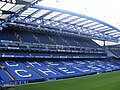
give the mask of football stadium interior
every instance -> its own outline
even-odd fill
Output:
[[[33,90],[32,84],[35,90],[71,90],[75,89],[76,90],[80,90],[79,87],[83,90],[95,90],[93,89],[87,89],[83,89],[83,87],[76,84],[78,81],[75,82],[74,79],[82,78],[86,78],[96,77],[96,76],[109,74],[110,76],[103,77],[101,80],[109,78],[114,85],[116,81],[112,82],[112,78],[118,77],[112,73],[118,73],[119,77],[115,79],[119,80],[117,85],[120,85],[120,45],[119,44],[115,45],[106,45],[106,42],[112,42],[119,43],[120,37],[120,30],[117,28],[101,20],[81,14],[69,11],[56,8],[39,5],[43,0],[0,0],[0,84],[1,88],[3,87],[7,88],[14,87],[9,90],[19,90],[19,87],[26,85],[31,86],[31,89],[25,89],[26,90]],[[35,88],[33,85],[41,84],[38,86],[47,87],[46,83],[58,86],[53,82],[57,83],[60,81],[65,81],[67,80],[73,80],[75,85],[79,89],[72,88],[72,84],[68,84],[69,89],[65,89],[64,87],[60,89],[56,88],[56,87],[44,89],[44,88]],[[102,46],[93,40],[98,40],[103,42],[103,46]],[[86,84],[85,80],[80,80],[81,84]],[[116,87],[108,90],[116,90],[120,89]],[[59,85],[59,87],[63,87],[64,83]],[[91,83],[96,81],[91,79]],[[18,89],[14,89],[17,85]],[[56,0],[57,3],[60,0]],[[104,90],[103,88],[99,90]],[[22,88],[21,90],[25,90]],[[98,80],[99,82],[99,77]]]

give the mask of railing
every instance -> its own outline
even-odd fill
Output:
[[[21,55],[0,55],[0,57],[5,58],[48,58],[46,59],[51,58],[95,58],[93,59],[98,58],[107,58],[107,56],[103,56],[91,55],[80,55],[76,56],[72,55],[60,55],[56,56],[52,55],[53,56],[48,55],[50,56],[46,55],[35,55],[31,56],[27,55],[28,56],[23,55],[25,56]]]
[[[72,52],[87,53],[105,53],[104,49],[100,48],[96,48],[86,47],[70,46],[60,45],[44,44],[36,43],[20,42],[15,41],[1,40],[0,43],[0,49],[9,49],[24,50],[42,50],[40,51],[44,50],[42,51],[48,51],[53,52],[51,51],[62,52]]]

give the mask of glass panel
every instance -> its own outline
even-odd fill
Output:
[[[86,20],[85,18],[80,18],[72,22],[70,23],[73,24],[74,24],[81,21]]]
[[[105,30],[109,30],[113,28],[107,28],[109,29],[105,29]]]
[[[74,12],[89,16],[93,17],[100,20],[104,21],[114,26],[115,26],[120,29],[120,20],[118,19],[120,15],[117,11],[119,11],[120,6],[119,4],[119,0],[117,0],[114,2],[114,6],[112,8],[111,5],[113,5],[113,1],[111,0],[89,0],[91,1],[87,0],[74,0],[70,1],[66,0],[42,0],[42,1],[37,3],[36,5],[48,7],[56,8],[60,9]],[[109,6],[108,4],[106,8],[106,5],[109,1]],[[94,4],[94,5],[91,4],[95,3]],[[96,7],[93,6],[95,5]],[[114,16],[113,14],[114,11]],[[89,26],[84,26],[87,27]],[[102,8],[101,6],[102,4]],[[111,20],[110,18],[111,16]]]
[[[119,37],[120,39],[120,35],[118,35],[116,36],[113,37]]]
[[[61,12],[54,12],[50,14],[43,18],[45,19],[49,19],[59,14],[61,14]]]
[[[115,35],[118,34],[116,35],[120,34],[120,32],[116,32],[118,31],[114,32],[108,35]]]
[[[6,4],[6,5],[1,8],[1,10],[3,10],[7,11],[13,7],[14,5],[15,7],[15,4],[9,3]]]
[[[62,14],[61,16],[57,17],[54,19],[52,20],[56,20],[56,21],[66,17],[71,16],[70,14]]]
[[[105,29],[106,28],[110,28],[108,26],[104,26],[104,27],[97,28],[96,30]]]
[[[51,11],[47,10],[40,10],[40,11],[33,15],[32,16],[32,17],[36,17],[37,18]]]
[[[77,16],[73,16],[71,17],[66,19],[61,22],[67,22],[73,19],[76,19],[80,17]]]
[[[119,34],[113,35],[113,37],[117,37],[120,36],[120,32]]]
[[[32,2],[34,0],[21,0],[27,2]]]
[[[20,9],[24,7],[26,5],[17,5],[15,6],[11,9],[9,11],[15,12]]]
[[[120,36],[120,32],[116,32],[115,34],[119,34]]]
[[[28,8],[28,9],[24,11],[21,15],[22,16],[26,16],[30,15],[39,9],[32,8]]]
[[[101,26],[105,26],[102,24],[98,24],[100,25],[96,25],[92,27],[89,28],[93,29],[91,28],[96,28]]]
[[[0,2],[0,8],[4,6],[3,5],[7,4],[5,3],[7,2]]]
[[[112,32],[116,32],[116,30],[113,30],[105,32],[105,34],[112,33]]]
[[[86,23],[90,23],[91,22],[92,23],[94,21],[90,20],[86,20],[88,21],[85,21],[81,23],[77,24],[77,25],[81,25]]]
[[[100,24],[98,22],[94,22],[86,25],[84,25],[84,27],[88,27],[96,24]]]
[[[11,15],[9,14],[3,14],[0,18],[3,19],[5,19],[9,16]]]

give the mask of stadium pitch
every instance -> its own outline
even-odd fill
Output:
[[[120,71],[115,71],[113,72],[104,73],[102,74],[92,75],[80,77],[72,78],[60,80],[55,81],[43,82],[38,83],[34,84],[30,84],[18,86],[15,86],[8,90],[119,90],[120,88]]]

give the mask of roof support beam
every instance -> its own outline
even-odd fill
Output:
[[[14,14],[16,12],[6,11],[1,10],[2,12],[2,14]]]
[[[106,23],[96,19],[80,14],[67,11],[54,8],[50,8],[42,6],[34,5],[32,6],[31,4],[31,8],[37,8],[38,10],[38,14],[37,11],[36,11],[32,13],[31,11],[31,13],[27,13],[26,17],[28,14],[29,16],[24,18],[26,19],[22,21],[21,16],[23,15],[19,14],[15,19],[12,20],[15,21],[16,21],[23,23],[23,25],[30,25],[34,27],[36,25],[39,27],[37,28],[45,27],[51,29],[56,29],[61,31],[62,30],[64,31],[65,30],[69,32],[71,29],[71,32],[75,30],[76,31],[80,30],[79,32],[84,35],[85,34],[87,36],[92,36],[97,38],[97,37],[105,39],[106,40],[111,39],[115,40],[113,39],[115,38],[109,35],[113,35],[112,34],[111,30],[116,34],[114,31],[115,29],[117,33],[118,31],[118,29]],[[41,10],[43,10],[42,14],[42,11],[40,13],[39,11]],[[83,30],[81,30],[81,27],[83,27]],[[46,11],[48,12],[44,12],[44,11]],[[35,13],[37,14],[35,15],[34,15]],[[70,17],[71,15],[73,17]],[[15,23],[18,24],[17,22]],[[87,26],[85,27],[82,26]],[[68,16],[69,14],[70,16]],[[33,18],[34,17],[36,18]],[[97,30],[94,30],[95,29]]]
[[[35,22],[35,21],[44,17],[53,12],[49,12],[45,14],[44,15],[39,17],[40,18],[37,18],[31,22]]]

